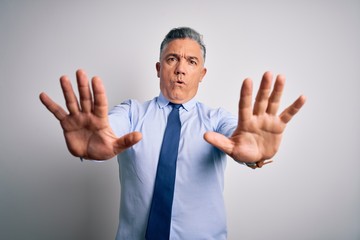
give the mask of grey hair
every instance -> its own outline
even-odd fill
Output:
[[[205,45],[203,41],[203,37],[198,32],[191,28],[187,27],[182,27],[178,28],[174,28],[166,35],[161,44],[160,49],[160,57],[162,53],[162,52],[171,41],[178,39],[183,39],[187,38],[191,39],[195,41],[199,44],[201,49],[204,62],[205,62],[206,53],[206,49]]]

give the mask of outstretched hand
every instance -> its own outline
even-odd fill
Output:
[[[91,92],[88,80],[84,71],[78,70],[76,74],[79,93],[79,102],[74,92],[70,80],[65,76],[59,78],[69,114],[67,112],[44,93],[40,93],[40,100],[55,117],[59,120],[64,133],[65,140],[70,153],[75,156],[87,159],[100,160],[110,159],[126,149],[141,140],[142,136],[140,132],[132,132],[117,139],[109,124],[108,117],[108,107],[105,89],[100,78],[96,77],[92,78],[92,83],[93,95]]]
[[[223,151],[230,156],[236,161],[246,163],[256,163],[253,168],[260,167],[271,162],[271,158],[275,155],[279,148],[283,133],[287,124],[300,109],[304,105],[306,100],[305,96],[301,96],[279,115],[277,114],[285,82],[285,77],[281,75],[277,75],[273,89],[271,92],[272,82],[272,73],[266,72],[263,76],[257,96],[253,108],[252,105],[252,94],[253,90],[251,79],[245,79],[242,85],[239,102],[238,125],[232,136],[228,138],[220,133],[212,132],[205,133],[204,137],[206,141]]]

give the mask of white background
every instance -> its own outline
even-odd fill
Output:
[[[284,240],[360,239],[360,126],[359,102],[360,98],[360,4],[359,0],[257,1],[138,1],[37,1],[0,0],[0,105],[1,109],[0,156],[0,239],[69,240],[113,239],[117,230],[119,199],[118,165],[115,159],[105,163],[81,162],[67,152],[59,124],[41,104],[37,96],[44,91],[64,106],[58,79],[63,73],[74,79],[75,69],[84,68],[90,76],[100,75],[106,85],[110,107],[128,98],[147,100],[159,94],[159,89],[155,69],[161,40],[172,27],[190,26],[202,33],[208,50],[207,63],[208,73],[200,87],[198,99],[213,107],[223,107],[236,114],[240,86],[244,77],[251,77],[257,89],[262,73],[268,70],[287,75],[287,84],[282,107],[287,106],[301,94],[308,96],[307,104],[288,126],[282,146],[273,164],[255,171],[239,165],[230,160],[227,167],[225,193],[230,240],[255,240],[271,239]]]

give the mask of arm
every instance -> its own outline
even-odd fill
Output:
[[[250,167],[255,168],[260,167],[273,161],[269,160],[275,155],[279,148],[283,133],[287,124],[292,118],[301,108],[305,103],[306,98],[302,95],[279,115],[277,114],[285,82],[285,77],[281,75],[277,76],[272,93],[271,91],[272,79],[272,73],[266,72],[263,76],[254,106],[252,108],[252,81],[249,79],[245,79],[242,85],[239,102],[238,125],[236,129],[230,138],[215,132],[209,132],[205,133],[204,137],[206,141],[223,151],[237,161],[245,163]]]
[[[65,76],[60,77],[60,81],[66,104],[68,113],[44,93],[40,93],[40,100],[46,107],[59,121],[63,130],[64,135],[67,146],[71,154],[75,156],[87,159],[102,160],[110,159],[126,149],[137,143],[142,137],[140,132],[133,132],[125,135],[120,138],[116,137],[109,124],[107,112],[108,112],[108,107],[105,89],[100,78],[95,76],[92,80],[92,84],[93,94],[91,92],[87,76],[84,71],[78,70],[76,74],[79,93],[79,101],[76,97],[69,79]]]

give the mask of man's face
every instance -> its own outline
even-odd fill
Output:
[[[195,41],[191,39],[186,38],[184,39],[177,39],[172,41],[164,48],[160,57],[160,62],[156,63],[157,74],[160,79],[160,89],[163,95],[171,102],[179,104],[187,102],[195,96],[197,92],[199,84],[202,80],[206,73],[206,68],[204,68],[204,60],[202,56],[202,52],[199,44]]]

